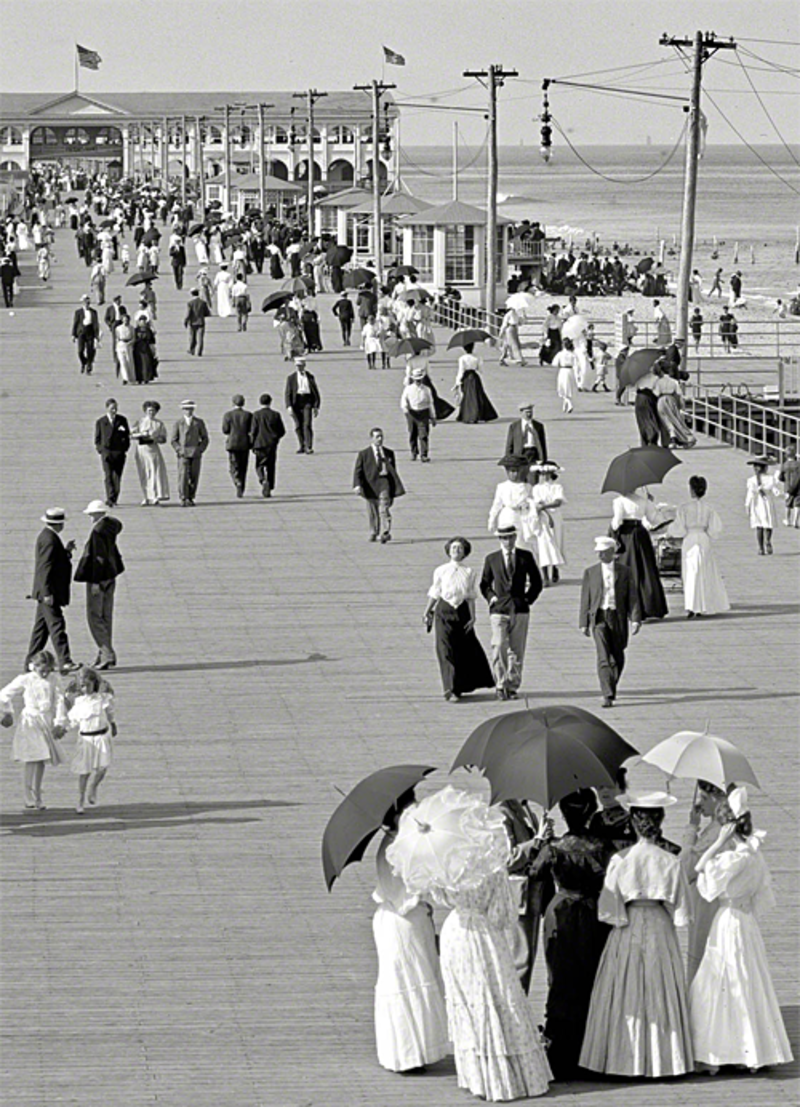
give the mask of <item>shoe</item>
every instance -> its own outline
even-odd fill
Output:
[[[114,668],[116,665],[116,661],[111,659],[107,659],[96,666],[97,671],[105,671]]]
[[[87,797],[87,803],[91,806],[95,806],[97,802],[96,792],[91,792]]]
[[[271,498],[271,490],[268,485],[262,485],[262,497],[267,498]]]
[[[309,448],[306,452],[310,455],[314,454],[314,452],[313,448]]]
[[[506,700],[508,697],[505,689],[497,688],[495,691],[495,698],[499,700]]]
[[[300,447],[296,452],[298,454],[303,454],[306,452],[304,447]]]
[[[47,808],[43,801],[41,797],[37,797],[35,803],[36,809],[39,811],[43,811],[47,810]]]
[[[189,506],[189,501],[185,499],[182,499],[181,502],[180,506],[185,508]]]
[[[543,578],[542,583],[544,588],[549,588],[551,583],[549,579],[550,578]]]
[[[688,613],[687,611],[687,619],[693,619],[695,618],[695,614],[693,611],[689,611]]]
[[[75,810],[77,815],[83,815],[84,813],[84,808],[82,804],[78,803],[76,806]]]
[[[421,458],[421,462],[424,463],[430,463],[430,458],[426,456]]]
[[[237,486],[236,489],[236,494],[237,498],[242,498],[244,494],[244,490],[242,486]]]
[[[559,582],[560,578],[560,574],[558,568],[555,566],[551,566],[551,573],[552,583],[555,584]]]
[[[613,698],[609,697],[604,697],[602,701],[602,708],[613,708]]]
[[[60,669],[60,674],[65,675],[74,672],[81,668],[81,665],[69,659]]]
[[[387,534],[380,535],[380,540],[381,544],[387,544],[391,539],[391,535]]]
[[[443,693],[445,701],[450,701],[453,697],[453,692],[448,690]]]
[[[368,539],[369,542],[376,542],[378,538],[378,534],[371,534]]]
[[[768,543],[766,547],[766,554],[768,555],[772,555],[773,553],[773,548],[771,544],[772,543]]]
[[[412,461],[416,461],[418,460],[418,456],[416,453],[412,453],[411,455],[411,459]]]

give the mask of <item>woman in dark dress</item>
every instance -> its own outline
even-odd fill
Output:
[[[434,403],[434,412],[436,421],[440,422],[452,415],[455,409],[451,404],[439,395],[430,377],[430,366],[428,356],[424,353],[407,357],[404,381],[404,386],[410,384],[412,379],[411,373],[415,369],[422,368],[425,374],[418,383],[425,385],[430,389]]]
[[[318,313],[314,307],[304,302],[302,314],[301,318],[303,333],[306,345],[309,352],[321,352],[323,348],[321,339]]]
[[[140,314],[137,318],[134,330],[133,353],[134,372],[136,383],[143,384],[151,383],[157,376],[158,359],[155,352],[155,333],[146,315]]]
[[[656,561],[655,553],[648,529],[644,525],[645,519],[652,527],[661,525],[664,521],[652,502],[652,498],[643,487],[628,495],[614,497],[611,531],[617,542],[617,562],[627,567],[633,577],[643,619],[665,617],[669,611]]]
[[[558,804],[569,831],[559,839],[536,843],[540,847],[530,866],[531,879],[540,880],[549,875],[555,879],[557,891],[546,907],[543,926],[543,945],[548,971],[548,993],[544,1028],[549,1062],[556,1079],[572,1079],[577,1068],[596,972],[610,929],[597,918],[597,903],[610,853],[608,846],[591,834],[587,827],[596,807],[596,799],[592,789],[582,789],[565,797]]]
[[[539,352],[539,358],[540,364],[551,364],[555,356],[563,347],[561,329],[563,321],[560,315],[560,307],[557,303],[548,307],[548,312],[543,323],[542,342]]]
[[[658,413],[657,396],[654,387],[658,378],[661,374],[659,369],[655,369],[639,380],[636,386],[635,403],[634,411],[642,446],[659,444],[661,432],[661,424]]]
[[[476,571],[461,564],[471,552],[471,545],[467,539],[457,535],[445,544],[445,551],[450,560],[435,570],[423,619],[428,630],[435,628],[436,651],[446,700],[457,700],[464,694],[480,688],[493,688],[494,682],[493,675],[484,651],[474,631],[475,611],[478,583]]]
[[[465,352],[460,356],[456,380],[452,391],[460,397],[459,407],[456,421],[473,424],[492,421],[497,418],[498,414],[484,390],[480,375],[481,361],[473,355],[474,344],[467,344],[464,348]]]

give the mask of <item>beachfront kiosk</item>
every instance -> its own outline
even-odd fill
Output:
[[[457,200],[399,218],[396,226],[402,229],[403,243],[403,263],[417,267],[420,282],[441,290],[447,285],[459,287],[462,291],[476,290],[474,296],[465,296],[469,300],[477,300],[484,295],[487,281],[486,266],[485,233],[488,215],[485,211]],[[498,270],[495,283],[504,287],[507,274],[507,228],[510,221],[498,215],[497,237]]]
[[[347,215],[350,210],[369,200],[373,193],[358,185],[336,192],[315,204],[315,235],[320,236],[327,233],[333,235],[338,245],[353,245],[348,240],[348,224]]]
[[[403,191],[396,190],[383,196],[381,200],[381,220],[383,235],[383,249],[385,257],[399,257],[402,253],[402,232],[398,224],[398,219],[403,216],[418,213],[430,207],[429,201],[423,201]],[[348,225],[347,244],[353,248],[355,260],[363,261],[375,256],[374,233],[374,202],[371,198],[357,206],[349,209],[346,214]]]

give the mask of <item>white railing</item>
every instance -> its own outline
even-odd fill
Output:
[[[788,406],[773,405],[751,397],[745,387],[714,390],[690,385],[686,388],[685,404],[695,432],[704,434],[752,454],[770,454],[778,459],[787,450],[800,448],[800,401],[795,401]]]

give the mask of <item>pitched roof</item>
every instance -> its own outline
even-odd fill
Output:
[[[429,202],[401,192],[395,192],[391,196],[381,198],[381,212],[385,215],[397,215],[414,214],[430,207]],[[351,209],[351,214],[372,214],[373,210],[372,201],[366,201]]]
[[[272,191],[299,192],[303,190],[301,185],[270,175],[265,175],[265,190]],[[260,173],[249,173],[241,175],[233,176],[230,183],[233,189],[260,190]]]
[[[339,191],[319,202],[318,207],[352,208],[368,200],[372,197],[372,192],[359,186],[353,186]]]
[[[485,225],[487,221],[487,215],[486,211],[456,200],[444,204],[427,208],[417,213],[402,217],[400,221],[403,225]],[[497,221],[499,225],[505,224],[511,221],[499,215]]]

